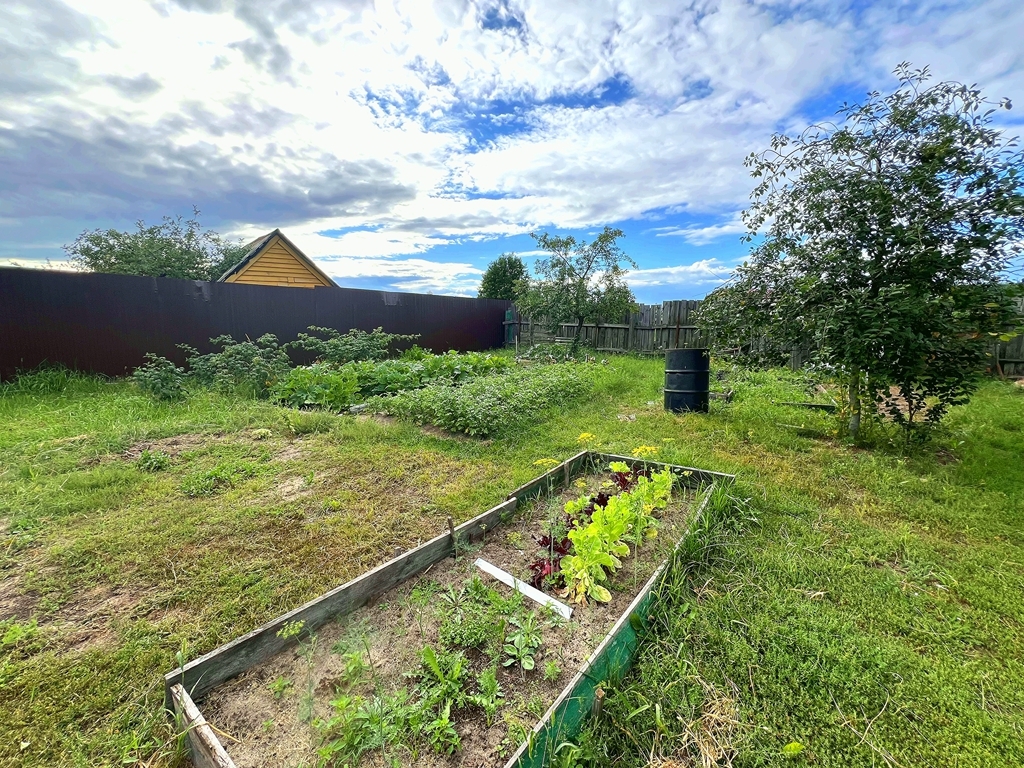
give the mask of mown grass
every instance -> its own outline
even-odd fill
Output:
[[[1024,390],[992,381],[967,406],[955,410],[936,444],[913,459],[845,446],[831,438],[829,416],[771,404],[805,397],[808,379],[788,372],[730,373],[733,403],[715,403],[711,415],[672,416],[660,409],[660,362],[621,358],[598,370],[595,397],[527,429],[487,442],[432,434],[412,426],[334,416],[298,424],[293,413],[262,403],[195,392],[183,404],[156,404],[128,384],[75,377],[0,396],[0,559],[3,626],[0,662],[0,765],[171,764],[176,758],[161,708],[161,677],[180,652],[191,659],[444,529],[446,515],[461,521],[488,507],[537,472],[534,460],[573,453],[585,431],[605,450],[628,453],[640,445],[657,445],[662,460],[737,473],[747,521],[722,534],[718,560],[695,574],[682,598],[692,608],[674,611],[645,649],[637,672],[608,694],[607,714],[583,745],[599,764],[639,765],[698,753],[702,733],[721,737],[737,765],[1015,765],[1024,762],[1023,608]],[[179,435],[199,435],[176,446],[154,445],[170,454],[166,469],[147,473],[134,458],[141,446]],[[708,731],[718,711],[735,713],[733,730]],[[792,741],[805,747],[794,759],[781,752]]]

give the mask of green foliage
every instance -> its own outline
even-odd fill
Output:
[[[758,183],[744,217],[751,239],[764,235],[730,285],[711,294],[700,307],[700,321],[719,347],[742,347],[752,334],[771,338],[771,356],[810,343],[821,362],[835,370],[849,390],[849,431],[858,436],[863,402],[873,402],[909,434],[938,423],[950,406],[966,402],[987,364],[991,342],[1020,320],[1003,282],[1007,269],[1024,250],[1024,153],[992,126],[993,107],[974,86],[945,82],[927,86],[928,70],[913,71],[905,63],[895,70],[901,86],[888,96],[872,93],[864,104],[841,107],[842,124],[813,126],[798,137],[774,136],[769,150],[746,161]]]
[[[73,370],[61,365],[42,365],[32,371],[21,371],[13,380],[0,384],[0,395],[29,394],[39,395],[50,394],[58,394],[85,385],[92,385],[100,382],[101,378]]]
[[[522,259],[514,253],[504,253],[495,260],[489,264],[482,277],[478,298],[501,299],[511,301],[516,299],[517,291],[528,276],[528,271]]]
[[[343,368],[339,369],[329,364],[318,363],[308,366],[296,367],[283,376],[274,386],[270,395],[272,399],[284,402],[296,408],[321,408],[334,411],[340,411],[350,406],[355,400],[359,382],[354,372]]]
[[[597,353],[595,349],[582,343],[571,345],[555,343],[543,343],[533,345],[519,352],[518,357],[522,359],[548,363],[557,362],[587,362],[597,359]]]
[[[314,353],[319,361],[339,365],[346,363],[360,361],[380,361],[389,357],[396,344],[419,339],[419,334],[407,335],[386,333],[379,327],[370,332],[354,328],[344,335],[332,328],[310,326],[308,330],[320,336],[304,333],[300,333],[295,341],[290,342],[289,347]]]
[[[504,698],[504,693],[497,679],[497,667],[489,666],[476,677],[478,692],[469,697],[469,703],[479,707],[485,712],[486,724],[488,728],[493,724],[496,713],[501,704],[500,699]]]
[[[184,389],[185,371],[166,358],[152,353],[145,353],[146,363],[136,368],[133,374],[133,379],[140,389],[159,400],[168,401],[176,401],[184,399],[185,395]]]
[[[441,355],[419,355],[414,359],[404,359],[354,363],[344,366],[343,370],[350,370],[356,374],[360,395],[365,398],[421,388],[433,382],[449,383],[457,385],[481,376],[505,372],[513,368],[515,364],[509,357],[478,352],[460,353],[452,351]]]
[[[35,619],[23,622],[15,619],[0,621],[0,629],[2,633],[0,637],[0,648],[4,649],[15,648],[26,644],[38,635],[38,625]]]
[[[166,469],[170,466],[170,457],[166,452],[160,451],[153,451],[148,449],[144,449],[136,461],[136,465],[143,471],[152,473],[162,471]]]
[[[208,470],[189,474],[182,480],[180,489],[186,496],[195,497],[211,495],[230,487],[242,480],[256,476],[260,471],[259,466],[248,460],[238,462],[227,462],[221,463]]]
[[[289,690],[293,689],[293,682],[283,677],[279,676],[267,686],[276,700],[281,700]]]
[[[285,419],[292,434],[298,436],[310,434],[330,432],[336,425],[336,418],[333,414],[314,411],[293,411],[285,414]]]
[[[605,506],[595,506],[589,521],[570,530],[567,535],[573,545],[573,553],[561,559],[560,566],[567,585],[563,594],[574,602],[585,603],[590,599],[600,602],[608,602],[612,597],[605,585],[609,574],[621,566],[621,559],[630,553],[626,540],[638,546],[646,538],[652,537],[658,523],[653,513],[667,506],[674,480],[669,470],[651,473],[650,479],[640,475],[631,489],[610,497]],[[579,514],[588,501],[583,497],[565,504],[566,513],[574,517]],[[611,466],[612,471],[628,470],[628,465],[616,463]]]
[[[593,242],[579,241],[571,236],[532,235],[540,248],[550,254],[536,262],[537,279],[526,280],[517,296],[517,305],[524,314],[546,321],[556,332],[562,323],[576,323],[574,346],[579,344],[582,327],[585,322],[614,322],[620,320],[634,308],[636,300],[624,280],[627,270],[622,267],[623,263],[636,268],[636,263],[618,247],[616,240],[624,236],[623,231],[606,226]]]
[[[195,209],[192,218],[186,220],[182,217],[164,217],[161,224],[147,226],[142,220],[136,221],[136,232],[123,232],[112,229],[85,231],[71,244],[63,246],[74,268],[86,271],[214,281],[245,256],[246,250],[242,243],[230,244],[212,230],[203,230],[198,220],[199,211]]]
[[[447,430],[477,436],[487,436],[517,429],[535,420],[547,409],[566,405],[584,396],[593,387],[591,372],[587,366],[572,364],[560,364],[517,370],[503,376],[473,380],[461,386],[445,383],[433,384],[419,390],[400,393],[392,397],[378,397],[369,401],[373,409],[420,423],[429,423]]]
[[[561,674],[561,669],[556,660],[550,659],[545,663],[544,674],[544,680],[549,683],[555,683]]]
[[[523,671],[529,671],[535,668],[535,654],[542,644],[542,639],[539,623],[535,612],[532,611],[521,617],[511,617],[508,622],[517,628],[507,635],[503,651],[506,657],[503,663],[506,667],[518,664]]]
[[[255,340],[235,341],[229,334],[211,338],[211,344],[222,347],[221,351],[202,355],[196,350],[185,345],[178,345],[189,353],[188,362],[190,373],[198,382],[221,392],[260,398],[266,397],[281,378],[287,375],[292,365],[285,349],[273,334],[265,334]]]

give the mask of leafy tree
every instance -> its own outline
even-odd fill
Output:
[[[515,299],[518,285],[529,276],[526,266],[520,257],[513,253],[505,253],[489,264],[482,278],[478,298],[502,299],[511,301]]]
[[[576,323],[573,346],[578,347],[585,321],[606,322],[618,319],[632,310],[636,301],[624,278],[627,273],[622,262],[636,269],[636,263],[618,247],[616,240],[624,236],[623,231],[606,226],[593,242],[578,241],[572,236],[562,237],[532,234],[539,247],[549,253],[548,257],[539,259],[536,265],[537,278],[525,281],[517,298],[518,307],[529,316],[546,319],[553,330],[566,323]]]
[[[113,229],[85,231],[71,244],[63,246],[72,265],[84,271],[166,277],[199,280],[216,280],[232,266],[242,259],[246,252],[245,246],[227,242],[212,230],[203,230],[198,220],[199,211],[195,208],[191,219],[186,220],[181,216],[164,218],[162,223],[148,226],[141,220],[136,222],[136,232],[124,232]]]
[[[814,125],[797,138],[775,134],[769,150],[746,160],[758,182],[745,215],[749,240],[764,235],[728,286],[712,293],[701,309],[701,324],[727,346],[755,328],[786,349],[811,340],[821,358],[841,375],[848,393],[850,434],[858,436],[863,402],[873,400],[910,434],[917,424],[934,425],[951,405],[965,402],[973,390],[993,341],[1018,319],[1004,281],[1007,270],[1024,249],[1024,159],[1014,143],[990,125],[994,107],[975,87],[947,81],[928,86],[929,73],[903,64],[895,72],[901,85],[890,95],[871,93],[864,104],[841,107],[842,124]]]

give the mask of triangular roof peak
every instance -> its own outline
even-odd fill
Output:
[[[338,287],[336,283],[283,234],[279,228],[257,238],[247,245],[247,254],[219,278],[218,282],[236,282],[303,287]]]

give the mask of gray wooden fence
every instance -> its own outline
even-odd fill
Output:
[[[583,342],[599,351],[612,352],[634,352],[655,354],[669,348],[700,347],[700,336],[691,316],[701,302],[693,300],[680,300],[651,305],[639,305],[638,311],[624,317],[617,323],[585,324],[581,337]],[[572,323],[562,324],[556,333],[552,333],[546,324],[522,315],[514,307],[506,313],[505,328],[506,345],[513,346],[518,342],[520,346],[571,340],[575,336],[576,325]]]
[[[582,339],[587,345],[603,352],[635,352],[645,354],[659,354],[666,349],[700,347],[704,342],[692,318],[701,301],[691,300],[680,300],[651,305],[639,305],[638,311],[631,314],[619,323],[584,324]],[[508,346],[570,341],[575,336],[576,324],[562,324],[557,333],[552,333],[546,323],[532,321],[513,307],[506,312],[505,327],[505,341]],[[999,343],[993,347],[993,355],[998,361],[998,366],[992,366],[992,372],[1011,377],[1024,376],[1024,333],[1006,342]],[[792,351],[790,366],[797,369],[810,359],[812,350],[808,347]],[[1019,309],[1024,315],[1024,297],[1018,300]]]

